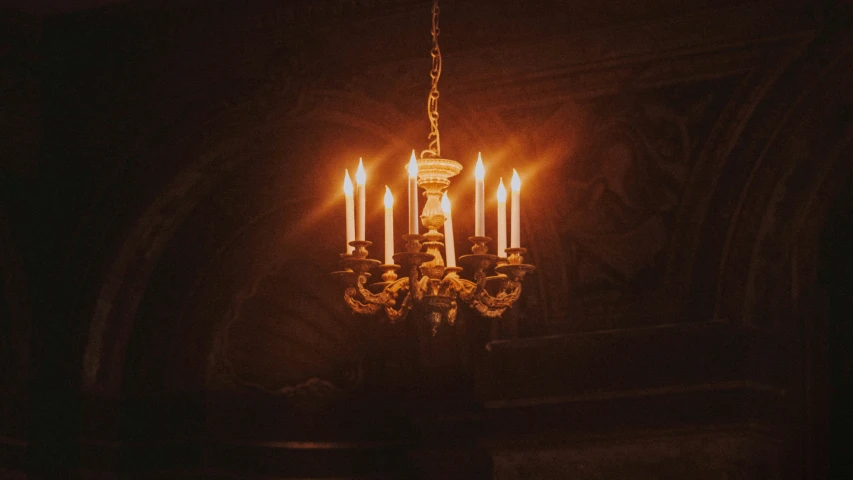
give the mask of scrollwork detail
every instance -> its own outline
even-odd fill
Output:
[[[500,291],[494,295],[489,294],[485,287],[487,277],[483,274],[477,278],[477,283],[453,276],[444,277],[443,284],[447,284],[450,290],[457,292],[460,299],[487,318],[498,318],[519,298],[521,293],[521,282],[516,280],[504,279]]]
[[[379,293],[372,293],[366,286],[368,278],[364,275],[359,275],[355,285],[345,289],[344,300],[354,313],[361,315],[373,315],[384,309],[386,315],[392,322],[404,318],[412,306],[411,296],[409,292],[409,281],[408,277],[401,278],[388,285]],[[401,303],[397,300],[403,292],[407,292]]]

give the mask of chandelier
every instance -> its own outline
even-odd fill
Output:
[[[345,171],[344,188],[346,203],[346,253],[341,254],[340,271],[332,273],[345,284],[344,300],[354,313],[365,316],[383,313],[391,321],[402,319],[413,309],[421,308],[431,323],[433,335],[443,318],[449,324],[455,323],[458,302],[462,301],[486,317],[498,318],[519,299],[525,275],[536,268],[522,262],[527,249],[520,247],[520,178],[514,169],[511,182],[510,244],[507,248],[507,192],[501,178],[497,191],[497,254],[488,253],[492,238],[485,235],[485,170],[479,154],[475,169],[475,223],[474,236],[469,237],[472,253],[457,258],[465,268],[458,267],[454,244],[451,206],[447,193],[451,178],[461,172],[463,166],[455,161],[441,157],[438,123],[438,82],[441,72],[442,60],[438,42],[438,6],[435,0],[432,6],[431,88],[428,97],[428,116],[430,124],[429,146],[417,159],[413,150],[408,166],[408,234],[402,235],[405,251],[394,253],[393,197],[389,188],[385,187],[384,263],[367,257],[372,242],[365,240],[365,197],[366,175],[362,159],[357,166],[355,189],[349,172]],[[423,188],[426,201],[422,213],[418,216],[418,188]],[[381,281],[368,285],[373,270],[381,271]],[[408,277],[398,278],[397,270],[407,267]],[[424,235],[419,234],[418,217],[427,231]],[[470,273],[472,281],[459,276],[463,272]],[[442,254],[443,249],[447,258],[446,264]]]

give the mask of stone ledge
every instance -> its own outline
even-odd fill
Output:
[[[645,328],[614,330],[492,342],[487,345],[487,352],[477,380],[478,393],[487,405],[497,408],[516,404],[559,403],[566,401],[606,399],[629,396],[652,396],[665,394],[737,389],[768,393],[774,397],[784,394],[785,379],[777,372],[787,371],[778,364],[786,361],[783,344],[771,336],[755,328],[718,321],[676,324]]]

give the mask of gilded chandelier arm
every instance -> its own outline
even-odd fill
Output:
[[[521,282],[509,280],[505,289],[503,289],[494,296],[490,295],[485,289],[477,291],[470,299],[462,298],[468,302],[471,307],[476,309],[482,315],[486,317],[493,318],[501,316],[505,310],[513,305],[520,296],[521,292]]]
[[[360,275],[354,287],[347,288],[345,292],[345,301],[356,314],[365,315],[372,315],[383,309],[391,322],[405,317],[412,306],[411,296],[409,292],[409,279],[405,277],[386,285],[382,292],[374,294],[365,287],[368,278],[364,275]],[[399,295],[403,292],[407,293],[399,307],[397,307]],[[360,300],[356,297],[361,297],[364,301]]]
[[[380,311],[383,305],[376,303],[363,303],[357,299],[357,287],[346,287],[344,294],[344,301],[354,313],[361,315],[371,315]]]
[[[471,281],[449,276],[444,279],[442,283],[447,289],[457,292],[460,299],[486,317],[493,318],[498,317],[520,297],[521,291],[521,281],[505,279],[500,291],[494,296],[489,294],[485,288],[486,276],[481,274],[476,283]]]

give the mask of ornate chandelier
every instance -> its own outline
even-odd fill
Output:
[[[413,150],[408,167],[408,233],[402,236],[405,246],[405,252],[394,253],[393,214],[393,198],[387,186],[385,196],[385,263],[368,258],[368,247],[373,243],[365,240],[365,196],[366,174],[361,159],[357,169],[355,191],[349,173],[345,173],[347,252],[341,255],[341,271],[334,272],[345,284],[344,300],[355,314],[371,315],[383,312],[391,322],[403,318],[414,308],[421,307],[431,323],[433,335],[443,318],[452,325],[455,321],[459,299],[486,317],[499,317],[520,298],[522,279],[536,267],[522,262],[527,249],[520,247],[520,178],[514,169],[511,185],[510,245],[507,249],[506,199],[507,193],[501,178],[497,191],[498,213],[497,255],[488,253],[492,238],[485,236],[484,187],[485,170],[480,156],[475,167],[475,234],[468,239],[473,244],[471,253],[458,259],[472,274],[473,281],[459,277],[465,269],[456,266],[451,209],[446,192],[450,184],[449,178],[461,173],[462,165],[455,161],[441,157],[438,123],[438,82],[441,72],[442,60],[438,42],[438,4],[434,0],[432,8],[431,88],[428,97],[428,117],[430,122],[429,147],[417,159]],[[427,201],[419,218],[428,232],[421,236],[418,231],[418,187],[423,188]],[[382,281],[367,285],[373,269],[382,271]],[[408,277],[398,278],[397,272],[402,265],[408,268]],[[447,264],[442,256],[445,236]]]

